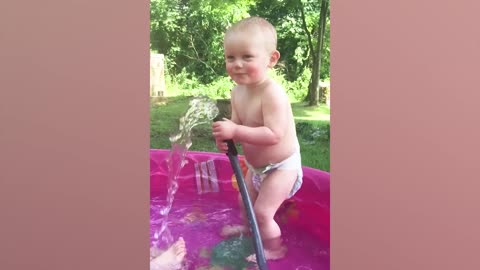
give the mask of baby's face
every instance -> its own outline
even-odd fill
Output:
[[[235,32],[233,33],[229,33],[224,42],[226,69],[230,77],[239,85],[253,85],[262,82],[266,77],[270,62],[270,55],[265,44],[265,40],[262,36],[243,32]]]

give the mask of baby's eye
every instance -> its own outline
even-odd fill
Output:
[[[253,55],[244,55],[243,58],[247,60],[249,60],[253,58]]]
[[[226,56],[226,60],[229,61],[234,61],[235,58],[232,56]]]

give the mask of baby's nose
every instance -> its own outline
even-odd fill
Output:
[[[241,60],[237,60],[234,62],[234,66],[237,67],[242,67],[243,65],[242,61]]]

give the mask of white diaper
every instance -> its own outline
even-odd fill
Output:
[[[301,158],[300,151],[296,150],[291,156],[284,160],[278,163],[274,164],[270,164],[264,167],[259,168],[255,168],[246,160],[246,164],[248,168],[252,173],[252,181],[255,188],[259,192],[261,184],[266,176],[275,170],[297,170],[297,178],[292,189],[289,194],[289,198],[293,196],[300,188],[302,184],[303,180],[303,172],[301,162]]]

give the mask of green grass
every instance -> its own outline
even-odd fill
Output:
[[[330,110],[324,105],[317,107],[312,107],[308,106],[304,103],[292,103],[293,111],[297,127],[297,131],[301,147],[302,163],[303,165],[326,171],[330,171]],[[182,117],[188,108],[188,104],[191,98],[180,96],[175,97],[167,97],[159,102],[153,103],[150,108],[150,147],[156,149],[170,149],[171,145],[168,137],[178,130],[179,119]],[[198,151],[217,152],[210,125],[201,125],[194,128],[192,132],[192,142],[191,151]],[[238,152],[242,153],[240,147]]]
[[[170,149],[171,145],[169,138],[172,134],[178,131],[179,125],[179,119],[184,115],[188,108],[191,98],[180,96],[176,97],[169,97],[156,104],[152,104],[150,108],[150,147],[154,149]],[[188,150],[195,151],[218,152],[211,132],[211,127],[207,124],[196,126],[192,132],[192,147]]]

